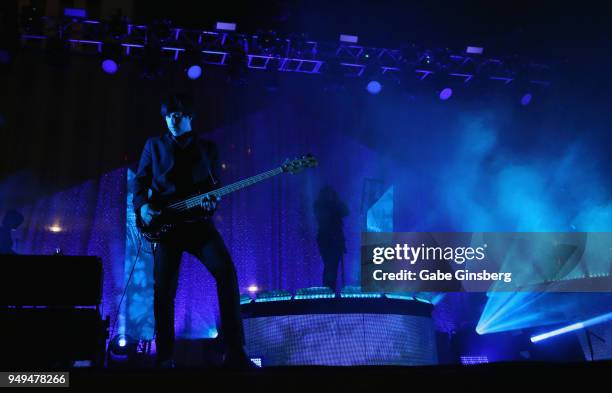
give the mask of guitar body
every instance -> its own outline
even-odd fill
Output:
[[[160,203],[150,202],[151,206],[155,209],[160,211],[160,215],[154,218],[150,224],[146,225],[138,215],[136,222],[138,228],[144,238],[150,242],[155,243],[162,242],[178,232],[181,228],[191,224],[204,221],[210,219],[211,215],[206,213],[201,207],[197,206],[181,210],[169,208],[172,204],[168,204],[160,205]]]

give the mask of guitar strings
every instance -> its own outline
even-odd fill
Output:
[[[171,204],[166,207],[177,212],[188,210],[199,204],[199,202],[203,197],[203,195],[209,194],[222,196],[251,184],[253,184],[264,179],[278,174],[284,172],[281,166],[258,175],[248,178],[218,189],[196,196],[187,199],[176,203]]]

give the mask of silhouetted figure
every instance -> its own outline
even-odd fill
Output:
[[[343,220],[349,213],[347,206],[340,200],[335,190],[329,186],[325,186],[321,190],[314,205],[315,214],[318,224],[317,242],[324,264],[323,281],[323,285],[328,287],[336,291],[338,267],[341,260],[346,252],[345,240],[343,226]]]
[[[236,269],[223,240],[212,220],[201,217],[192,222],[183,222],[164,240],[157,243],[154,250],[154,307],[158,368],[174,367],[173,354],[175,338],[175,297],[177,290],[180,264],[183,252],[188,252],[198,258],[210,272],[216,281],[221,323],[221,331],[226,350],[224,364],[229,367],[248,368],[252,364],[243,349],[244,341],[243,325],[240,310],[240,297]],[[177,94],[162,100],[161,113],[169,130],[162,136],[149,138],[145,145],[134,181],[134,195],[133,202],[135,213],[144,225],[149,225],[161,212],[150,199],[149,192],[170,199],[179,199],[218,187],[220,166],[216,144],[200,138],[190,127],[194,113],[193,99],[188,95]],[[202,200],[201,209],[209,216],[213,214],[216,207],[216,201]]]
[[[9,210],[5,215],[2,222],[2,226],[0,228],[0,254],[17,254],[13,249],[12,231],[16,230],[23,222],[24,218],[22,214],[15,210]]]

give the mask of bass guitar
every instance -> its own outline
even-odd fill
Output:
[[[283,173],[295,174],[306,168],[314,167],[319,164],[313,155],[309,154],[299,158],[285,161],[281,166],[217,189],[179,200],[161,202],[156,200],[149,191],[150,203],[159,213],[147,226],[137,214],[136,220],[137,226],[143,237],[152,242],[161,242],[182,224],[196,222],[211,217],[206,215],[201,207],[204,200],[219,200],[221,197],[271,178]]]

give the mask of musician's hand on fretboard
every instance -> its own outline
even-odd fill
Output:
[[[206,213],[211,214],[215,211],[217,203],[217,198],[213,195],[211,196],[207,196],[201,199],[201,207]]]

